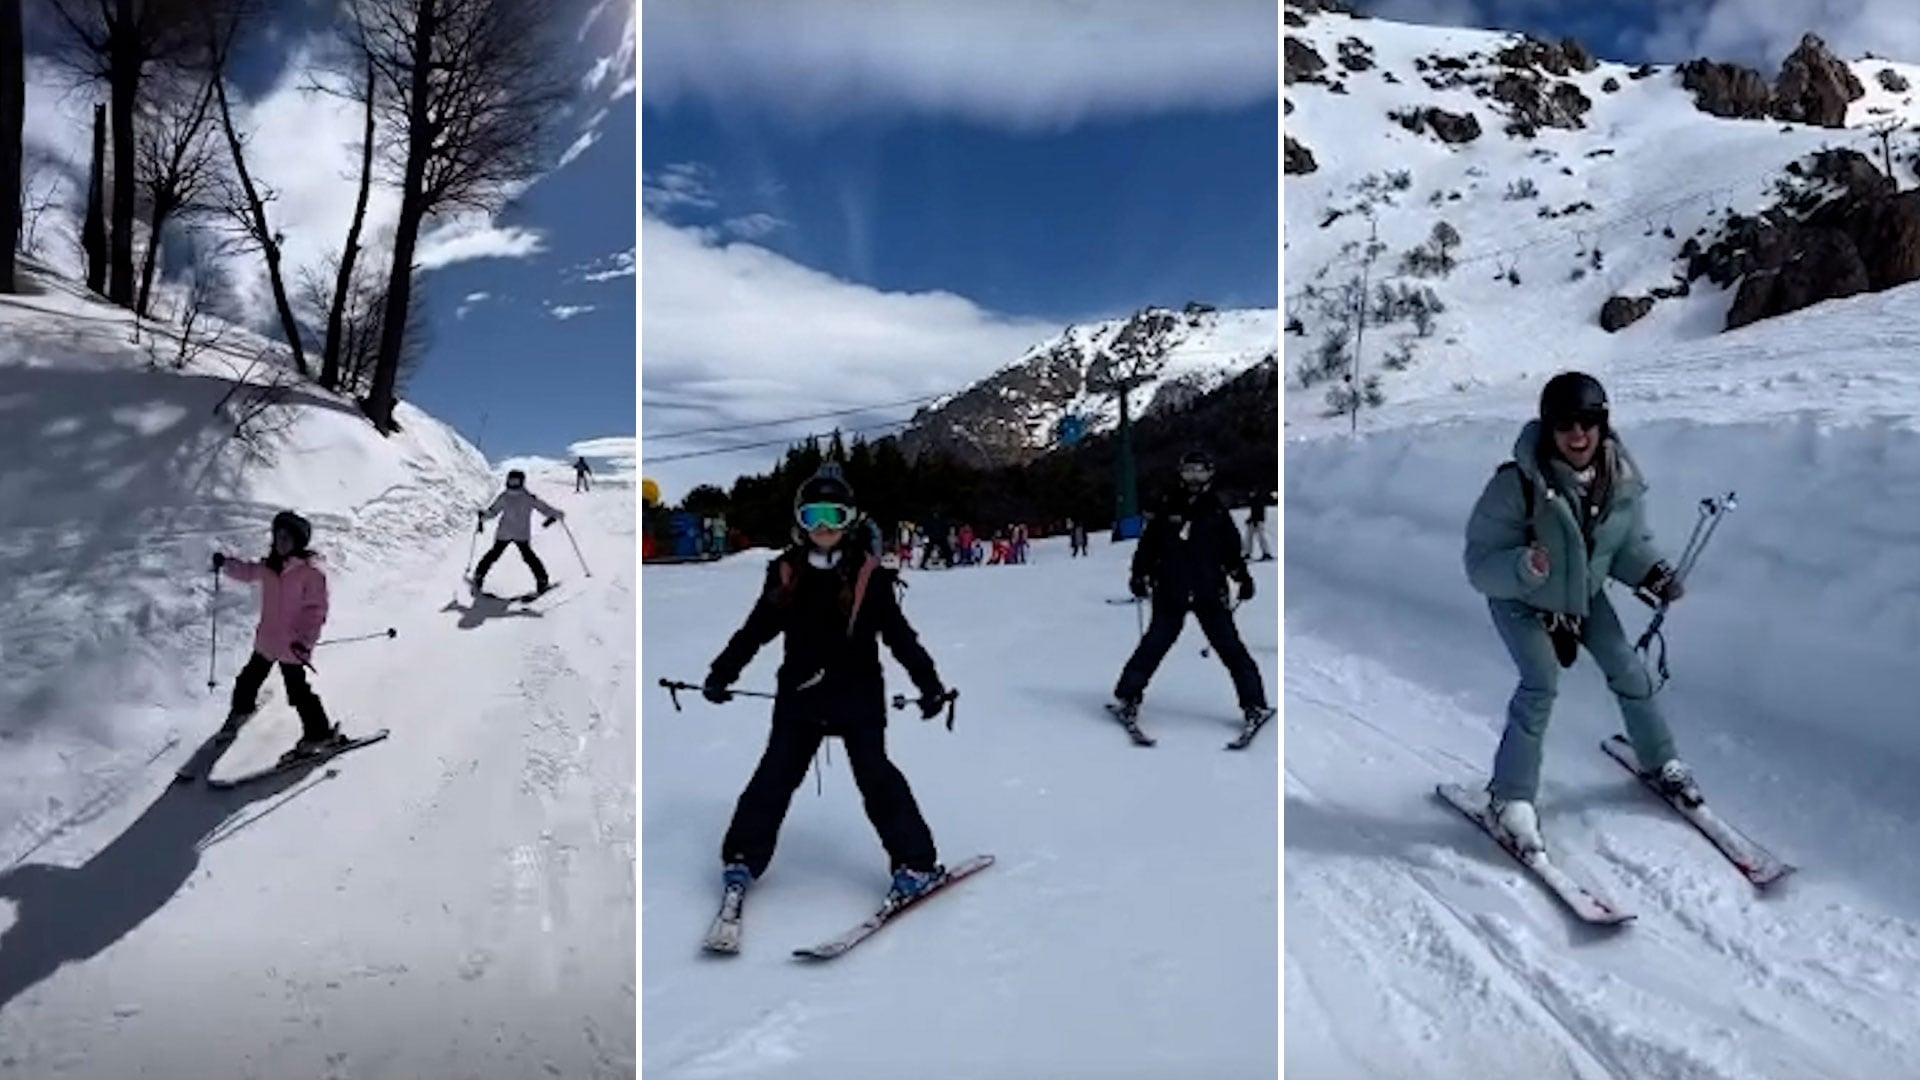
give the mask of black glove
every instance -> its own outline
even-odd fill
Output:
[[[215,552],[212,556],[212,568],[216,572],[222,569],[223,565],[227,561],[227,557],[222,552]]]
[[[1130,579],[1129,588],[1131,595],[1139,600],[1148,598],[1150,591],[1150,585],[1145,577],[1136,576]]]
[[[947,703],[947,691],[942,687],[936,684],[930,689],[923,689],[922,694],[917,703],[921,711],[923,720],[931,720],[938,716]]]
[[[556,521],[556,519],[549,517],[544,520],[542,528],[550,528]]]
[[[705,699],[714,704],[724,704],[732,700],[734,695],[726,688],[729,680],[724,680],[710,674],[702,688],[702,694]]]
[[[1643,581],[1641,587],[1656,598],[1670,604],[1679,600],[1685,593],[1684,585],[1664,562],[1655,564]]]
[[[1250,601],[1255,596],[1255,586],[1253,578],[1249,575],[1240,579],[1238,594],[1238,599],[1242,602]]]

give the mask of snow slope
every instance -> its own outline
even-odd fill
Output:
[[[1635,80],[1628,65],[1603,61],[1593,71],[1548,79],[1574,83],[1592,103],[1581,130],[1542,128],[1532,140],[1506,136],[1504,107],[1466,87],[1431,89],[1415,61],[1434,56],[1468,60],[1470,72],[1499,73],[1492,57],[1518,35],[1405,24],[1327,13],[1285,32],[1315,47],[1346,92],[1300,81],[1288,86],[1285,132],[1314,152],[1318,171],[1285,177],[1285,310],[1306,332],[1285,338],[1290,377],[1332,329],[1350,317],[1325,303],[1345,280],[1358,279],[1373,227],[1384,248],[1372,266],[1368,285],[1430,286],[1446,308],[1424,338],[1406,321],[1368,327],[1362,345],[1361,376],[1378,375],[1388,404],[1364,411],[1359,423],[1392,425],[1396,406],[1441,400],[1443,409],[1472,410],[1465,392],[1515,381],[1528,386],[1568,366],[1602,374],[1638,355],[1706,342],[1718,336],[1735,293],[1700,277],[1686,296],[1660,300],[1641,321],[1610,335],[1598,325],[1601,306],[1614,295],[1645,295],[1686,268],[1676,254],[1690,236],[1711,244],[1729,211],[1750,215],[1773,203],[1773,188],[1789,163],[1823,148],[1858,150],[1880,163],[1879,144],[1868,129],[1882,120],[1920,121],[1920,93],[1889,94],[1875,75],[1888,67],[1920,85],[1920,64],[1874,59],[1848,60],[1866,93],[1848,107],[1845,129],[1713,117],[1697,109],[1671,65]],[[1476,116],[1480,137],[1456,147],[1403,128],[1387,113],[1426,105]],[[1398,261],[1442,220],[1458,230],[1457,267],[1441,278],[1401,275]],[[1324,425],[1325,383],[1286,398],[1288,427]],[[1372,47],[1373,69],[1342,71],[1337,44],[1351,36]],[[1903,189],[1915,184],[1897,139],[1895,179]],[[1401,372],[1383,366],[1389,352],[1410,348],[1413,362]],[[1537,196],[1510,200],[1509,185],[1532,182]],[[1389,174],[1405,170],[1407,187],[1393,191]]]
[[[401,434],[383,440],[341,401],[304,386],[264,414],[254,454],[228,435],[251,390],[232,393],[260,342],[240,334],[180,372],[149,371],[126,314],[93,303],[62,282],[42,278],[37,295],[0,299],[0,579],[0,1075],[11,1077],[156,1077],[633,1075],[633,491],[572,495],[570,472],[535,473],[532,484],[562,508],[595,577],[588,578],[559,528],[535,539],[562,588],[527,612],[469,595],[459,583],[471,553],[473,513],[497,483],[476,451],[431,417],[403,405]],[[261,553],[272,512],[290,505],[309,515],[330,570],[331,613],[313,682],[332,716],[352,733],[388,726],[391,738],[309,771],[229,793],[169,784],[174,769],[217,727],[249,644],[258,599],[230,581],[219,590],[217,643],[209,640],[210,552]],[[267,763],[292,744],[299,730],[275,675],[256,716],[215,769],[228,774]],[[488,584],[517,592],[530,581],[511,553]]]
[[[1566,674],[1550,731],[1540,804],[1546,838],[1565,863],[1640,916],[1616,936],[1584,932],[1502,852],[1431,794],[1437,781],[1485,782],[1515,674],[1459,561],[1470,505],[1534,408],[1538,379],[1387,410],[1358,440],[1302,430],[1286,446],[1286,1015],[1289,1076],[1682,1077],[1694,1080],[1852,1080],[1909,1075],[1920,1052],[1920,856],[1909,840],[1920,825],[1920,731],[1911,723],[1911,660],[1920,646],[1920,571],[1911,555],[1920,540],[1920,385],[1910,367],[1920,340],[1920,288],[1840,300],[1658,354],[1621,355],[1605,370],[1618,427],[1650,479],[1650,523],[1670,556],[1684,546],[1700,498],[1734,489],[1740,498],[1666,625],[1673,680],[1660,696],[1682,750],[1720,811],[1802,869],[1774,894],[1759,897],[1708,844],[1598,751],[1619,715],[1589,659]],[[1648,614],[1616,588],[1615,601],[1636,637]]]
[[[1101,707],[1138,635],[1133,607],[1102,602],[1123,595],[1132,545],[1093,540],[1091,558],[1071,559],[1064,541],[1036,541],[1028,565],[908,572],[904,606],[948,684],[961,691],[953,733],[909,710],[892,714],[889,749],[912,785],[947,863],[990,851],[998,862],[827,966],[801,966],[787,955],[860,921],[885,893],[888,869],[836,742],[825,766],[796,793],[772,867],[747,898],[743,954],[706,958],[698,945],[719,900],[719,839],[767,738],[767,702],[741,698],[718,708],[687,692],[676,714],[656,684],[662,677],[698,682],[756,596],[770,552],[747,552],[710,565],[647,568],[643,672],[652,722],[643,740],[643,1072],[661,1080],[810,1080],[907,1072],[931,1080],[1008,1076],[1119,1080],[1182,1076],[1251,1080],[1276,1075],[1277,949],[1275,746],[1268,734],[1239,754],[1221,749],[1238,724],[1231,684],[1190,625],[1149,688],[1143,722],[1160,744],[1137,749]],[[1277,639],[1276,563],[1254,564],[1258,593],[1236,619],[1274,698]],[[770,688],[779,642],[757,656],[736,689]],[[903,673],[888,660],[891,691],[912,693]]]

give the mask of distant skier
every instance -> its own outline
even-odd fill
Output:
[[[852,490],[831,462],[800,486],[795,499],[794,543],[770,562],[760,595],[746,620],[712,663],[702,694],[717,704],[732,699],[728,690],[761,647],[784,634],[784,658],[778,671],[769,740],[756,769],[739,798],[721,848],[724,886],[741,891],[766,872],[790,801],[823,738],[839,736],[868,815],[892,864],[891,900],[912,897],[938,881],[941,872],[934,841],[906,779],[887,756],[885,686],[878,645],[882,639],[919,689],[922,716],[932,719],[945,704],[945,691],[933,663],[897,603],[897,571],[883,569],[867,550],[857,526],[862,519]]]
[[[1511,698],[1489,786],[1489,815],[1521,851],[1544,850],[1535,807],[1545,731],[1556,695],[1559,668],[1571,666],[1583,644],[1604,673],[1639,761],[1651,768],[1663,790],[1690,800],[1699,798],[1689,770],[1676,756],[1671,734],[1654,699],[1652,678],[1630,645],[1603,587],[1610,577],[1672,603],[1683,594],[1682,586],[1656,551],[1644,519],[1642,474],[1610,427],[1608,401],[1602,385],[1588,375],[1571,371],[1548,380],[1539,399],[1538,418],[1525,423],[1514,445],[1513,460],[1500,466],[1482,491],[1466,527],[1464,561],[1471,586],[1486,596],[1494,626],[1519,670],[1520,682]]]
[[[1180,488],[1166,495],[1148,518],[1132,559],[1129,588],[1134,598],[1152,598],[1152,619],[1132,656],[1127,660],[1114,692],[1125,716],[1136,713],[1151,677],[1184,628],[1186,615],[1191,611],[1218,658],[1229,671],[1247,724],[1263,723],[1270,714],[1259,670],[1236,631],[1228,601],[1228,580],[1238,581],[1241,602],[1254,597],[1254,585],[1229,513],[1212,488],[1213,462],[1204,452],[1194,450],[1183,456],[1179,464]]]
[[[1264,525],[1266,514],[1266,508],[1274,504],[1272,495],[1256,491],[1251,496],[1248,517],[1245,528],[1245,555],[1250,561],[1253,557],[1253,551],[1256,541],[1261,553],[1259,561],[1272,561],[1272,556]]]
[[[576,459],[573,467],[576,473],[576,493],[584,491],[590,491],[591,484],[590,480],[591,474],[591,469],[583,455]]]
[[[524,471],[515,468],[507,474],[505,488],[487,508],[478,512],[476,532],[483,531],[485,522],[498,514],[500,518],[493,543],[476,566],[472,584],[475,591],[483,591],[485,576],[510,544],[516,546],[535,579],[535,595],[543,594],[551,588],[546,569],[531,547],[531,515],[536,508],[544,515],[543,528],[550,527],[566,515],[526,490]]]
[[[260,612],[250,657],[234,681],[229,714],[218,735],[230,739],[257,710],[257,695],[273,667],[278,664],[290,703],[301,721],[302,734],[294,747],[282,756],[281,762],[324,752],[347,740],[329,720],[320,700],[307,681],[306,670],[329,613],[328,584],[319,556],[310,550],[311,524],[297,513],[283,510],[272,519],[270,551],[261,562],[214,553],[212,567],[232,580],[260,585]]]
[[[1070,541],[1070,557],[1076,557],[1088,554],[1088,534],[1084,525],[1070,518],[1066,523]]]

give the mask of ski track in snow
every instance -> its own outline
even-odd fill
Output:
[[[154,757],[143,743],[112,760],[83,757],[107,793],[12,857],[26,859],[0,882],[0,1072],[24,1080],[72,1077],[371,1077],[634,1076],[634,983],[634,491],[615,483],[575,496],[569,470],[533,474],[533,486],[563,510],[595,577],[586,577],[562,528],[539,531],[534,544],[561,587],[526,610],[471,596],[460,582],[469,543],[473,491],[419,490],[400,483],[350,507],[314,512],[317,549],[335,551],[330,637],[395,628],[399,636],[320,649],[314,683],[331,715],[353,734],[390,726],[391,738],[305,772],[224,794],[195,785],[167,786],[174,768],[217,724],[251,631],[257,600],[249,588],[223,589],[217,689],[197,702],[148,713],[175,741]],[[227,775],[269,763],[299,732],[275,674],[257,714],[214,770]],[[518,593],[531,579],[511,550],[491,576],[492,589]],[[256,549],[264,515],[240,535],[213,538],[241,551]]]
[[[674,713],[658,679],[698,680],[750,608],[771,552],[747,552],[710,565],[646,568],[644,685],[650,719],[644,742],[644,1075],[671,1080],[826,1080],[907,1071],[930,1080],[1007,1076],[1132,1080],[1181,1075],[1236,1080],[1273,1077],[1278,1066],[1276,745],[1267,731],[1246,751],[1225,752],[1239,720],[1230,680],[1191,621],[1149,688],[1142,721],[1160,745],[1138,749],[1102,707],[1138,633],[1134,608],[1103,602],[1123,595],[1133,544],[1093,537],[1091,558],[1071,559],[1064,539],[1035,542],[1029,565],[906,572],[905,609],[948,685],[960,691],[954,732],[909,710],[889,712],[888,749],[910,782],[947,864],[991,852],[997,864],[934,897],[844,957],[814,967],[789,960],[790,951],[840,932],[870,914],[887,887],[887,866],[835,739],[794,797],[770,871],[746,896],[741,955],[709,958],[698,947],[720,899],[718,844],[767,737],[768,702],[745,698],[717,707],[686,691]],[[1253,564],[1259,592],[1235,619],[1276,701],[1277,562]],[[768,689],[781,652],[777,641],[755,657],[736,689]],[[889,693],[911,693],[903,672],[887,658]]]

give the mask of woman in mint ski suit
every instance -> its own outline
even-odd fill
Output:
[[[1688,768],[1676,758],[1672,736],[1653,697],[1652,678],[1629,642],[1604,587],[1609,578],[1673,601],[1683,590],[1657,552],[1643,516],[1643,475],[1609,426],[1605,390],[1589,376],[1571,372],[1551,379],[1542,393],[1539,419],[1527,423],[1515,442],[1513,460],[1496,471],[1476,503],[1466,529],[1465,566],[1471,586],[1486,596],[1494,625],[1519,670],[1520,682],[1511,698],[1490,784],[1490,815],[1524,851],[1543,848],[1533,805],[1539,782],[1543,738],[1557,692],[1558,668],[1571,665],[1583,644],[1606,676],[1637,758],[1666,788],[1698,799]],[[1532,490],[1532,513],[1529,519],[1523,477]]]

